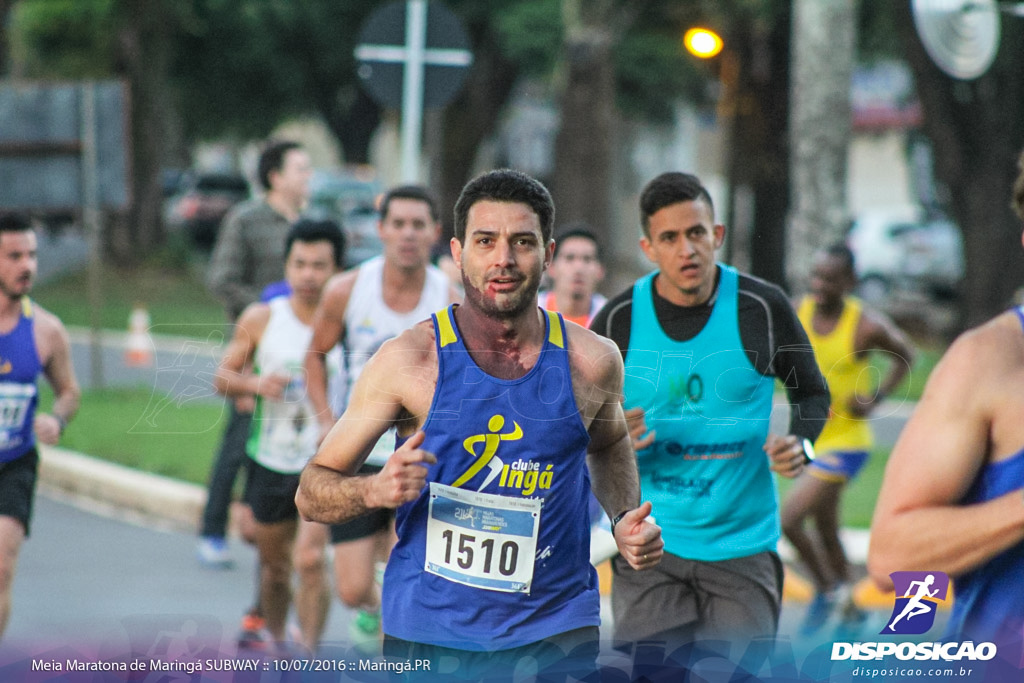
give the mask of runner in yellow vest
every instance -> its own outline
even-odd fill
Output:
[[[844,487],[866,463],[873,440],[868,418],[878,404],[894,390],[912,366],[914,349],[902,332],[883,314],[866,309],[862,302],[849,294],[856,284],[853,253],[844,244],[837,244],[817,254],[813,266],[809,293],[798,306],[798,316],[805,329],[820,368],[827,381],[832,399],[829,418],[816,443],[817,458],[792,486],[781,512],[782,529],[810,573],[817,590],[800,630],[804,635],[820,630],[836,607],[842,605],[844,620],[858,620],[862,615],[853,603],[849,585],[849,565],[839,537],[839,502]],[[805,531],[805,520],[813,519],[818,532],[816,540]],[[887,365],[876,356],[886,354],[888,367],[880,382],[874,381]]]

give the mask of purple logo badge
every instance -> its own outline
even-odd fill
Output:
[[[946,600],[949,588],[949,578],[945,573],[937,571],[900,571],[889,574],[894,584],[896,597],[892,614],[886,626],[880,633],[884,635],[895,634],[914,635],[926,633],[933,626],[938,602]]]

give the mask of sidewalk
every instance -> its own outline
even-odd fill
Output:
[[[41,445],[39,479],[40,489],[56,494],[57,498],[105,514],[116,514],[132,520],[185,532],[195,532],[206,500],[205,488],[165,477],[143,472],[57,447]]]

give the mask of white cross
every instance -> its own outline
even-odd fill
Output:
[[[419,175],[419,155],[423,109],[424,65],[467,67],[473,62],[472,52],[466,50],[426,48],[427,10],[427,0],[406,0],[405,45],[379,45],[365,44],[357,46],[354,54],[358,60],[403,64],[402,128],[401,133],[402,155],[401,172],[403,182],[417,182]]]

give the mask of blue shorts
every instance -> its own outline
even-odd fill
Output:
[[[870,453],[866,450],[831,450],[819,453],[813,463],[808,466],[808,473],[820,479],[831,482],[843,483],[853,479],[867,462]]]

